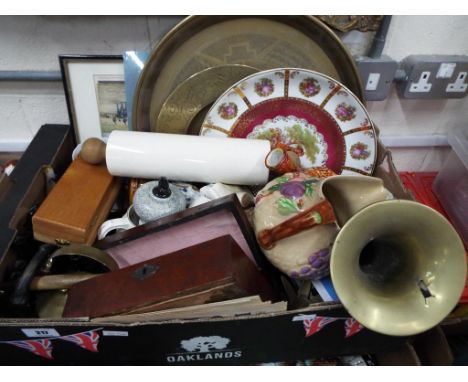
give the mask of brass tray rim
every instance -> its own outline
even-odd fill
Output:
[[[160,65],[156,66],[155,76],[161,72],[162,68],[172,54],[167,55],[167,51],[170,50],[172,45],[176,45],[174,37],[192,23],[199,20],[215,19],[211,26],[227,20],[242,18],[263,18],[274,21],[282,22],[288,25],[292,25],[283,21],[288,16],[260,15],[249,16],[243,15],[207,16],[191,15],[182,20],[178,23],[168,32],[163,37],[152,50],[148,58],[147,63],[154,61],[158,55],[162,57]],[[342,48],[343,57],[348,60],[350,66],[349,71],[355,75],[357,84],[357,92],[353,92],[365,106],[364,91],[357,66],[348,49],[335,33],[323,22],[316,17],[305,15],[300,16],[296,16],[314,23],[324,30],[324,32]],[[149,65],[145,65],[141,72],[136,86],[136,90],[134,96],[132,112],[132,122],[133,130],[138,131],[150,131],[137,128],[139,124],[137,115],[140,107],[142,89],[147,79],[149,72]]]

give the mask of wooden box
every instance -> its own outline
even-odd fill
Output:
[[[94,246],[108,253],[118,263],[120,268],[126,267],[167,254],[214,239],[221,236],[230,235],[237,243],[248,257],[263,271],[277,273],[265,257],[257,243],[254,232],[247,215],[241,206],[236,195],[232,194],[208,202],[124,231],[117,232],[95,243]]]
[[[79,283],[70,289],[63,317],[98,317],[129,313],[140,313],[228,300],[253,295],[260,295],[263,300],[270,300],[274,294],[266,278],[256,267],[230,235],[218,238],[116,271]]]
[[[99,227],[107,218],[109,211],[117,196],[120,185],[120,180],[110,175],[105,164],[97,165],[92,165],[85,162],[78,156],[71,164],[41,205],[32,220],[35,239],[45,242],[62,244],[66,243],[91,244],[95,241]]]

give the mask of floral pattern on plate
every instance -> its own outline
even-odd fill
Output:
[[[228,120],[235,118],[237,115],[238,109],[237,105],[233,102],[228,102],[230,103],[225,103],[221,104],[218,108],[218,113],[221,117],[222,118]]]
[[[320,92],[321,88],[320,84],[319,83],[315,78],[311,77],[308,77],[302,81],[299,86],[299,89],[302,94],[306,97],[311,97],[316,95]]]
[[[261,78],[260,81],[255,83],[255,93],[261,97],[266,97],[272,94],[274,90],[274,85],[272,80],[268,78]]]
[[[265,120],[262,125],[256,126],[251,133],[246,136],[250,139],[266,139],[272,141],[272,147],[279,147],[288,150],[294,151],[300,158],[301,164],[304,168],[324,166],[328,157],[327,152],[328,147],[323,137],[323,135],[316,131],[316,127],[308,123],[305,119],[301,119],[294,116],[276,116],[275,118]]]
[[[370,152],[368,147],[369,146],[361,142],[356,142],[358,143],[353,144],[350,149],[350,154],[352,158],[360,160],[364,160],[368,158],[370,156]]]
[[[356,108],[343,102],[338,105],[335,110],[335,116],[340,120],[344,122],[346,121],[350,121],[355,118],[355,116]]]
[[[346,161],[342,175],[350,175],[358,173],[365,174],[371,174],[374,169],[375,160],[374,155],[375,151],[374,147],[375,143],[375,138],[367,133],[369,131],[358,131],[358,132],[351,134],[345,136],[347,151]]]

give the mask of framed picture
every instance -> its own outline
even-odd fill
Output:
[[[123,57],[119,55],[113,56],[61,55],[59,58],[70,122],[74,128],[77,144],[91,137],[99,137],[106,140],[112,130],[128,130],[128,111],[125,90]]]

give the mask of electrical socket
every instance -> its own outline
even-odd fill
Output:
[[[465,71],[460,71],[454,83],[449,83],[451,84],[447,85],[446,92],[459,92],[463,93],[467,91],[468,85],[465,81],[465,80],[467,76],[467,72]]]
[[[432,85],[429,81],[430,75],[431,75],[430,71],[423,71],[420,76],[418,82],[413,82],[411,83],[409,88],[409,92],[416,93],[427,93],[431,91]]]
[[[461,98],[465,97],[468,92],[468,86],[466,82],[468,70],[468,56],[446,55],[412,55],[405,58],[400,64],[400,69],[404,70],[405,76],[397,83],[397,87],[402,97],[412,99],[432,99]]]
[[[398,63],[389,57],[385,56],[378,58],[360,57],[355,58],[356,62],[364,89],[364,98],[368,101],[378,101],[386,99],[389,95],[395,74],[398,67]]]

